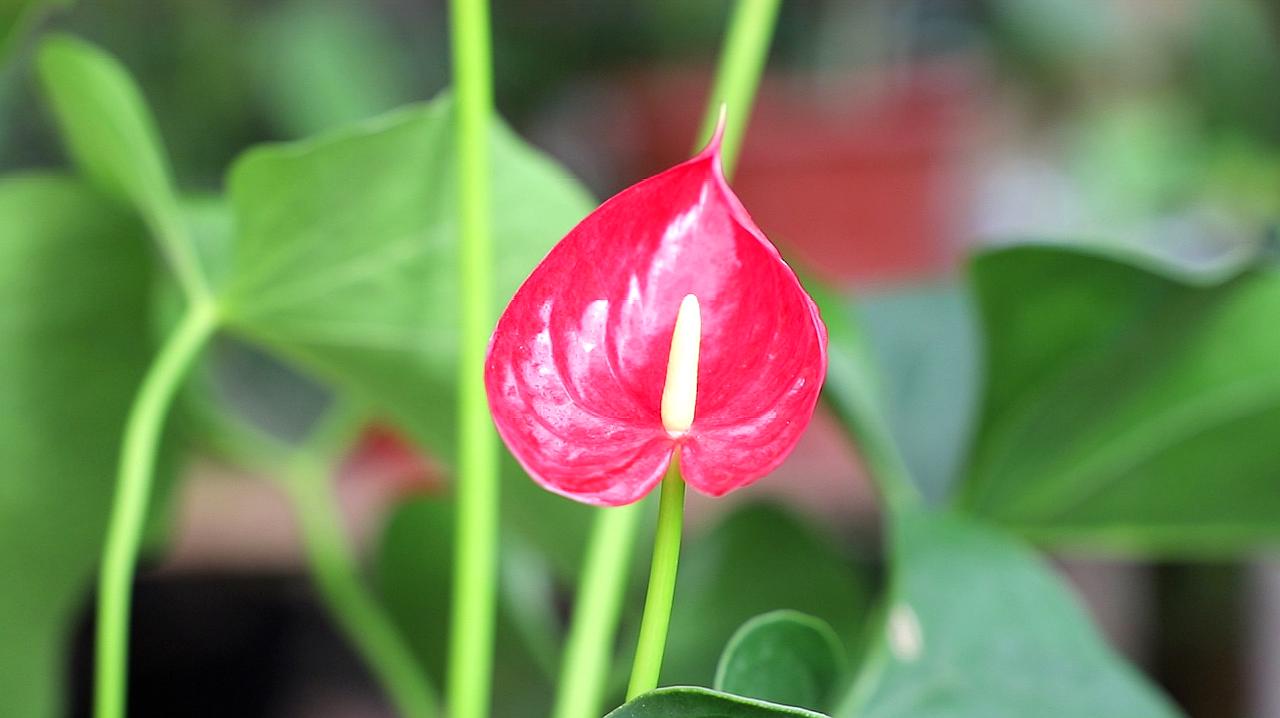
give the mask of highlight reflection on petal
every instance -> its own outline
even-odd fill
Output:
[[[587,503],[616,506],[640,499],[659,482],[675,450],[680,450],[683,475],[693,488],[716,496],[752,482],[782,462],[810,420],[826,369],[826,333],[811,299],[726,185],[718,163],[718,142],[693,159],[623,191],[590,214],[555,247],[521,287],[499,321],[490,346],[485,379],[498,432],[531,476],[546,488]],[[674,439],[664,430],[660,409],[675,318],[682,299],[692,293],[699,302],[702,323],[695,412],[690,431]]]

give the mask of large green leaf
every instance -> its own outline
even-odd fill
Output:
[[[457,314],[456,207],[452,101],[447,96],[429,104],[412,107],[311,140],[253,149],[235,164],[228,182],[238,227],[222,304],[231,330],[387,412],[420,443],[448,461],[454,451]],[[501,308],[554,243],[593,207],[591,199],[567,174],[500,124],[493,131],[495,282],[494,307]],[[566,574],[575,572],[590,513],[587,508],[535,488],[512,459],[503,463],[510,490],[503,492],[509,525],[547,551]]]
[[[4,714],[32,718],[60,715],[65,688],[61,683],[71,622],[86,593],[95,568],[113,489],[117,448],[126,412],[149,358],[148,303],[152,279],[144,234],[136,221],[74,180],[52,177],[25,177],[0,180],[0,342],[0,513],[0,675]]]
[[[457,327],[456,196],[452,102],[446,97],[312,140],[251,150],[234,165],[228,185],[239,228],[224,303],[227,319],[235,329],[387,409],[418,439],[446,458],[453,453],[453,414]],[[504,306],[520,283],[556,241],[593,207],[590,198],[562,171],[499,124],[493,132],[495,280],[495,308]]]
[[[853,692],[834,715],[846,718],[979,718],[1036,716],[1042,718],[1170,718],[1179,712],[1108,647],[1060,580],[1026,547],[999,532],[955,515],[907,511],[894,518],[892,582],[884,627]]]
[[[691,537],[682,556],[662,674],[662,685],[709,685],[713,679],[719,651],[746,620],[777,609],[793,609],[817,617],[833,626],[841,640],[851,642],[857,638],[865,615],[867,588],[855,564],[833,540],[790,512],[770,504],[750,504],[737,509],[704,535]]]
[[[722,655],[717,670],[715,688],[724,692],[790,706],[819,710],[829,709],[835,683],[845,669],[845,653],[840,641],[829,625],[819,619],[792,610],[779,610],[751,619],[736,632]]]
[[[825,718],[822,714],[799,708],[789,707],[703,688],[689,687],[662,688],[640,696],[623,706],[609,713],[605,718],[786,718]]]
[[[1280,431],[1280,334],[1273,329],[1280,314],[1280,271],[1261,266],[1224,281],[1049,246],[1026,246],[984,254],[973,265],[973,279],[986,332],[988,385],[964,503],[968,508],[1036,536],[1176,553],[1236,550],[1259,540],[1280,538],[1280,492],[1274,491],[1280,456],[1271,446]]]
[[[154,121],[138,86],[125,68],[113,57],[92,45],[69,36],[56,36],[45,40],[40,48],[38,62],[40,76],[72,158],[84,173],[100,188],[132,203],[155,228],[165,228],[181,222],[181,214],[171,179],[169,165]]]

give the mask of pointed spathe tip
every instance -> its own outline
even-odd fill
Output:
[[[706,145],[697,155],[698,158],[704,158],[709,156],[713,156],[719,159],[720,154],[727,121],[727,103],[722,102],[719,107],[718,117],[710,137]]]

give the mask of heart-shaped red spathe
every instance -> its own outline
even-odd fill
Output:
[[[677,450],[683,478],[697,490],[716,497],[746,485],[777,467],[792,450],[812,416],[827,367],[827,335],[814,302],[726,184],[720,164],[718,136],[695,158],[622,191],[589,215],[552,249],[514,296],[499,321],[490,344],[486,370],[488,398],[499,433],[530,476],[547,489],[587,504],[617,506],[637,501],[658,485]],[[699,303],[701,326],[694,419],[687,432],[673,437],[663,425],[661,406],[675,321],[683,297],[693,294]]]

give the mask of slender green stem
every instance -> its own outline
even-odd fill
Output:
[[[893,438],[886,427],[877,422],[873,425],[864,422],[854,430],[854,439],[867,471],[887,507],[896,513],[922,503],[923,497],[910,477],[909,472]]]
[[[679,459],[676,455],[662,483],[659,508],[649,582],[632,672],[627,694],[627,700],[656,688],[659,680],[675,589],[682,530],[685,486],[679,470]]]
[[[362,581],[356,560],[348,546],[340,516],[332,494],[330,478],[331,460],[305,450],[295,457],[286,471],[285,481],[298,518],[308,563],[313,579],[331,614],[357,649],[394,704],[398,714],[404,718],[435,718],[438,714],[438,698],[434,688],[384,609]]]
[[[726,177],[731,177],[735,168],[742,140],[771,42],[781,0],[739,0],[734,9],[723,46],[708,109],[699,138],[698,149],[709,140],[715,128],[722,103],[726,108],[726,126],[721,147],[722,163]]]
[[[641,510],[641,502],[626,506],[598,509],[595,517],[573,615],[567,638],[553,718],[599,718],[613,656],[613,646],[629,573],[635,535]]]
[[[496,602],[499,497],[497,439],[490,419],[483,380],[485,354],[492,325],[489,123],[493,111],[489,11],[486,0],[452,0],[451,32],[456,112],[460,247],[460,336],[458,390],[459,449],[456,476],[458,509],[447,695],[451,718],[486,718],[489,710]]]
[[[191,306],[163,347],[145,376],[127,419],[120,458],[116,492],[107,529],[99,583],[97,623],[95,717],[100,718],[124,718],[126,703],[129,616],[133,576],[142,539],[153,482],[156,456],[168,407],[186,372],[217,325],[216,311],[209,303]]]

